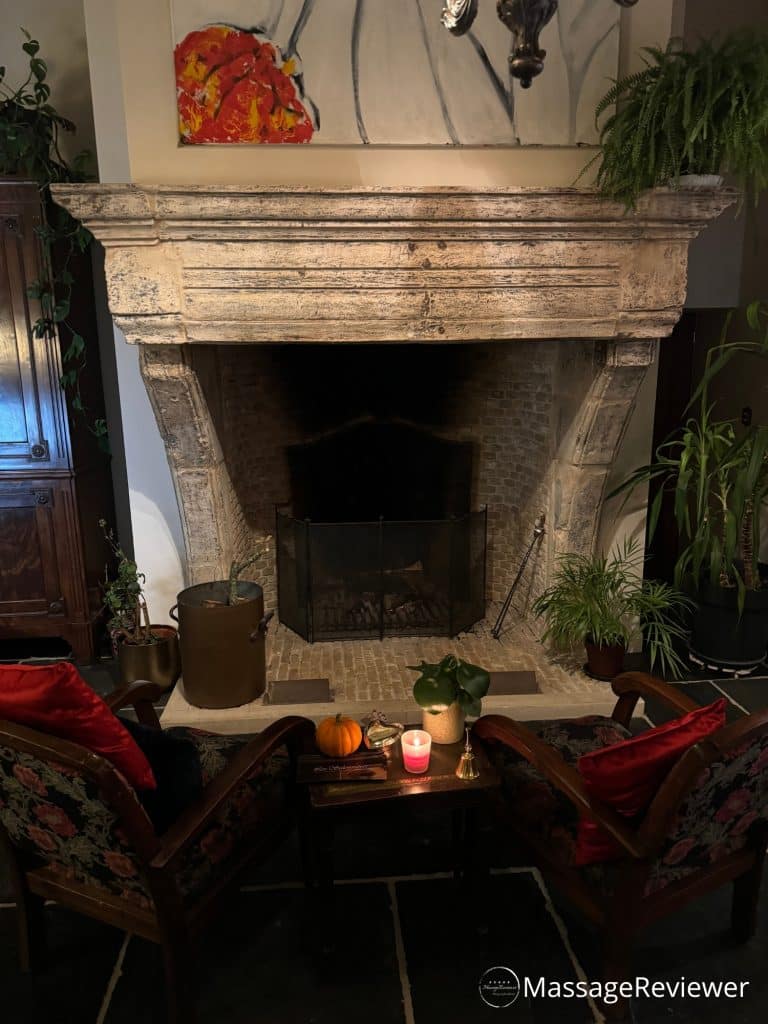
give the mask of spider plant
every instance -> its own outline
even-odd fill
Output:
[[[689,418],[679,432],[657,449],[655,463],[640,468],[610,494],[609,498],[655,479],[661,484],[650,507],[648,528],[649,542],[653,539],[665,494],[672,493],[677,529],[683,545],[674,568],[675,583],[699,593],[707,583],[737,592],[739,612],[743,611],[746,594],[761,588],[758,560],[761,536],[761,514],[768,504],[768,425],[743,426],[732,420],[716,419],[710,386],[715,376],[738,354],[768,356],[768,305],[756,301],[747,309],[747,322],[755,337],[742,341],[727,341],[733,316],[727,316],[719,343],[706,354],[704,373],[685,411],[697,406],[697,413]]]
[[[768,34],[754,27],[717,40],[705,40],[693,51],[683,49],[679,41],[671,41],[666,49],[645,48],[646,66],[639,72],[616,81],[595,109],[597,124],[608,109],[616,108],[600,126],[600,164],[596,183],[603,193],[633,206],[641,191],[659,185],[679,185],[682,174],[732,174],[741,187],[758,194],[768,183]]]
[[[547,625],[541,640],[561,649],[570,649],[583,642],[598,648],[627,648],[634,639],[644,636],[652,668],[658,663],[663,673],[678,679],[684,666],[673,645],[687,637],[681,619],[692,604],[684,594],[667,583],[642,578],[642,557],[636,540],[628,540],[609,555],[566,554],[561,557],[551,585],[533,604],[533,613],[545,619]]]

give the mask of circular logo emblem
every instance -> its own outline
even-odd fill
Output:
[[[505,1008],[511,1006],[518,999],[521,989],[519,978],[511,968],[501,966],[495,966],[485,971],[479,980],[479,994],[484,1003],[493,1008]]]

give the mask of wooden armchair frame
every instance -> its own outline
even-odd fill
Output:
[[[88,916],[140,936],[161,945],[165,966],[169,1022],[191,1024],[194,1018],[194,941],[215,911],[219,897],[249,862],[273,849],[289,832],[295,820],[294,808],[288,804],[264,823],[264,830],[253,843],[247,843],[227,862],[226,869],[194,902],[185,898],[178,887],[176,873],[180,863],[196,839],[215,819],[223,803],[247,779],[257,765],[285,745],[293,759],[315,732],[312,721],[287,715],[247,742],[227,766],[205,788],[199,800],[185,811],[163,835],[159,837],[128,784],[110,762],[83,747],[0,719],[0,743],[76,770],[93,783],[114,814],[133,849],[154,908],[147,909],[100,888],[62,879],[47,867],[27,862],[15,847],[0,825],[0,843],[7,853],[16,900],[21,970],[29,971],[41,946],[43,901],[51,899]],[[113,712],[132,705],[140,722],[150,727],[161,728],[154,704],[163,691],[156,684],[138,681],[105,698]]]
[[[739,941],[746,941],[755,933],[759,892],[768,839],[768,827],[761,825],[750,832],[747,846],[649,895],[643,894],[654,856],[659,852],[682,802],[694,787],[702,771],[732,750],[768,732],[768,709],[725,726],[687,751],[665,779],[640,824],[634,827],[604,804],[588,795],[580,773],[526,726],[502,716],[489,715],[478,720],[473,731],[480,740],[504,743],[525,759],[579,810],[601,825],[622,847],[626,856],[611,866],[616,873],[611,898],[607,899],[585,880],[584,872],[559,861],[550,848],[516,821],[513,806],[505,811],[506,820],[522,840],[543,875],[563,892],[603,934],[604,980],[621,981],[630,979],[632,945],[638,932],[652,922],[667,915],[697,897],[732,880],[734,884],[731,920],[732,932]],[[681,715],[700,707],[682,692],[642,672],[627,672],[613,680],[612,687],[618,699],[611,718],[627,728],[639,698],[652,697]],[[622,1017],[627,1010],[624,1002],[602,1007],[607,1017]]]

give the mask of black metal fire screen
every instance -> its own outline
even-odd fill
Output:
[[[463,516],[442,520],[318,523],[298,519],[278,509],[276,523],[279,615],[281,622],[310,642],[335,640],[427,635],[454,636],[484,617],[487,515],[485,509]]]

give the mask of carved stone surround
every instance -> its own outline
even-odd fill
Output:
[[[209,405],[210,350],[192,346],[294,343],[512,342],[516,339],[582,339],[594,343],[589,372],[558,383],[563,406],[571,405],[566,428],[552,424],[551,467],[544,482],[550,526],[549,560],[557,550],[587,550],[594,546],[605,482],[658,339],[669,335],[680,314],[685,295],[688,241],[737,198],[731,190],[653,191],[630,213],[588,191],[568,189],[351,188],[347,189],[102,185],[55,185],[55,198],[86,225],[105,247],[111,313],[129,342],[142,345],[141,367],[171,465],[184,529],[190,583],[223,576],[236,548],[235,535],[243,516]]]

